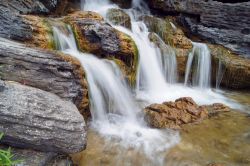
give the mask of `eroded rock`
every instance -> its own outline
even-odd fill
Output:
[[[131,37],[117,30],[104,21],[102,17],[98,14],[93,12],[77,12],[68,16],[64,20],[71,25],[76,36],[79,48],[84,52],[88,52],[96,55],[101,58],[113,59],[117,59],[117,60],[122,62],[126,66],[128,73],[130,73],[127,77],[130,82],[135,83],[135,75],[137,67],[138,55],[138,51],[135,43]]]
[[[179,99],[178,99],[174,102],[165,102],[162,104],[153,104],[149,106],[144,109],[145,115],[145,119],[150,125],[151,126],[157,128],[171,128],[178,129],[184,124],[193,123],[201,120],[208,117],[208,112],[204,109],[203,108],[198,106],[192,99],[193,98],[181,98]]]
[[[160,128],[164,128],[181,129],[182,126],[186,124],[195,123],[199,122],[209,117],[214,115],[219,112],[224,112],[229,111],[228,107],[222,104],[214,104],[210,106],[199,106],[194,102],[192,98],[188,97],[184,97],[178,99],[173,102],[165,102],[161,104],[153,104],[145,108],[144,111],[145,115],[145,119],[151,127]]]
[[[79,61],[75,59],[68,55],[65,55],[61,53],[52,51],[46,51],[39,49],[35,49],[29,48],[21,44],[6,39],[0,38],[0,78],[4,80],[14,81],[19,82],[23,84],[41,89],[55,94],[66,100],[72,101],[78,108],[82,113],[88,112],[88,94],[87,83],[84,72]]]
[[[150,7],[166,14],[173,14],[180,15],[180,20],[189,30],[192,34],[197,35],[212,42],[212,43],[221,44],[232,50],[237,52],[240,55],[244,55],[249,57],[250,53],[250,35],[249,37],[250,29],[249,31],[250,23],[250,2],[228,3],[224,3],[213,0],[208,1],[192,0],[150,0]]]
[[[74,104],[68,101],[63,100],[51,93],[43,91],[42,90],[26,86],[13,82],[8,82],[0,81],[0,86],[2,87],[2,91],[0,94],[0,131],[4,133],[4,136],[1,142],[15,147],[26,148],[30,148],[42,151],[51,152],[64,153],[68,154],[82,151],[86,145],[86,126],[83,118]]]

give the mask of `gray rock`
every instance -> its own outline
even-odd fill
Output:
[[[216,1],[208,0],[210,1],[190,0],[150,0],[150,7],[166,14],[180,14],[181,21],[190,31],[192,33],[210,41],[213,43],[221,44],[227,47],[240,54],[247,55],[245,56],[250,57],[250,1],[246,2],[232,3],[224,3]]]
[[[8,82],[0,81],[0,86],[2,90],[0,94],[0,131],[5,134],[1,142],[15,147],[26,148],[30,148],[42,151],[64,153],[73,153],[82,151],[86,145],[86,128],[84,120],[74,104],[70,102],[62,100],[57,96],[48,92],[42,91],[42,90],[26,86],[13,82]]]
[[[79,62],[68,55],[59,54],[58,52],[46,51],[38,49],[29,48],[21,44],[6,39],[0,38],[0,79],[12,81],[19,82],[23,84],[41,89],[55,94],[66,100],[72,101],[79,109],[80,111],[88,109],[88,96],[87,83],[84,77],[84,72]]]
[[[119,7],[124,8],[130,8],[132,4],[132,0],[111,0],[112,2],[117,4]]]
[[[18,13],[11,11],[11,9],[7,8],[1,6],[1,2],[0,5],[0,37],[9,38],[14,40],[23,41],[31,40],[32,38],[32,30],[31,28]]]

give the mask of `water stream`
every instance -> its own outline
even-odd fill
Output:
[[[194,48],[189,57],[187,65],[185,83],[177,83],[176,60],[174,52],[170,46],[165,45],[166,52],[161,52],[157,46],[148,39],[149,31],[145,24],[137,19],[142,14],[150,14],[145,8],[143,1],[133,0],[133,8],[124,11],[128,13],[131,18],[132,26],[131,31],[121,26],[112,26],[132,37],[136,44],[139,52],[139,63],[138,67],[136,88],[132,89],[127,84],[118,66],[112,60],[98,59],[95,55],[79,52],[76,45],[75,39],[70,27],[66,28],[60,27],[54,27],[53,30],[56,43],[58,49],[78,59],[81,63],[86,73],[89,87],[91,108],[92,119],[89,131],[95,135],[89,139],[95,139],[96,134],[103,142],[98,146],[104,146],[109,149],[116,149],[111,155],[115,161],[112,165],[124,165],[124,159],[128,165],[139,164],[131,162],[130,164],[126,157],[136,154],[144,158],[143,162],[138,165],[164,165],[166,162],[165,153],[172,147],[180,142],[180,137],[179,132],[170,130],[160,130],[147,127],[143,119],[141,104],[138,103],[139,101],[147,104],[156,103],[160,103],[164,101],[172,101],[178,98],[187,96],[191,97],[199,104],[224,103],[234,108],[240,108],[241,106],[223,95],[212,90],[210,86],[211,63],[209,50],[205,44],[197,43],[193,43]],[[107,0],[82,0],[81,10],[95,11],[105,17],[108,9],[113,8],[119,8],[118,6],[111,3]],[[126,151],[116,151],[118,147],[122,147]],[[192,81],[189,80],[192,74]]]

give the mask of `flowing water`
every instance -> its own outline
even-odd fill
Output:
[[[113,61],[100,59],[94,55],[78,52],[73,34],[70,28],[55,27],[53,28],[55,40],[59,49],[64,52],[79,59],[86,73],[89,87],[92,119],[89,130],[89,138],[87,150],[80,154],[74,157],[80,165],[165,165],[174,157],[166,155],[169,149],[181,141],[178,131],[152,129],[147,127],[143,119],[141,102],[148,104],[153,103],[160,103],[164,101],[173,101],[179,97],[190,96],[199,104],[224,103],[234,108],[243,108],[233,100],[226,97],[221,93],[215,91],[210,88],[211,63],[209,50],[205,44],[199,43],[193,43],[194,47],[193,51],[190,53],[187,65],[185,83],[176,83],[177,78],[175,54],[171,47],[164,45],[166,51],[162,52],[155,44],[151,43],[148,37],[149,33],[148,29],[142,21],[138,21],[138,17],[143,14],[151,14],[145,8],[143,1],[133,0],[133,9],[123,10],[131,16],[132,29],[130,30],[120,26],[112,26],[132,37],[136,44],[139,52],[139,59],[136,89],[132,89],[127,85],[119,68]],[[105,17],[108,9],[113,8],[118,8],[118,6],[111,3],[107,0],[82,0],[82,10],[88,10],[97,12]],[[192,76],[192,80],[190,82],[190,76]]]
[[[119,68],[114,62],[107,60],[103,60],[96,58],[94,55],[78,52],[73,33],[70,28],[66,29],[61,29],[64,27],[53,27],[54,37],[57,45],[60,50],[79,59],[85,70],[87,77],[90,94],[91,110],[92,119],[91,128],[106,138],[107,144],[109,141],[111,145],[116,142],[126,148],[134,148],[138,150],[143,151],[146,156],[159,165],[163,164],[159,153],[166,150],[179,142],[179,137],[178,132],[167,130],[162,130],[152,129],[146,126],[141,116],[139,115],[140,111],[139,105],[135,102],[134,98],[123,77]]]
[[[211,73],[211,57],[209,49],[206,44],[201,43],[197,43],[193,42],[193,49],[191,53],[189,54],[186,68],[185,81],[185,85],[187,85],[191,74],[192,74],[192,85],[201,88],[201,89],[210,88],[210,84],[211,80],[210,81]]]

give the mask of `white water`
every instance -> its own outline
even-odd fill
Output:
[[[201,43],[197,43],[193,42],[193,49],[191,53],[189,54],[187,63],[186,68],[185,81],[185,85],[187,85],[191,74],[192,72],[192,85],[201,88],[201,89],[210,88],[210,86],[211,78],[210,80],[211,74],[211,58],[210,51],[206,44]]]
[[[148,128],[138,114],[141,110],[135,100],[142,100],[151,103],[155,102],[160,103],[164,101],[173,101],[179,97],[190,96],[199,104],[209,104],[217,102],[225,103],[233,107],[237,106],[233,102],[208,88],[192,88],[184,86],[181,84],[176,84],[167,78],[175,78],[168,75],[173,73],[169,69],[170,64],[176,68],[175,62],[161,57],[164,55],[159,56],[159,48],[156,48],[154,44],[149,41],[148,36],[149,32],[144,23],[136,20],[138,12],[132,9],[126,11],[130,15],[132,22],[132,31],[121,27],[113,26],[117,29],[130,35],[136,43],[140,54],[137,78],[137,86],[135,96],[131,93],[132,89],[127,86],[121,73],[119,68],[111,61],[98,59],[93,55],[78,52],[72,32],[64,33],[59,28],[54,28],[55,37],[58,42],[58,48],[67,53],[79,59],[83,66],[87,74],[87,78],[89,87],[91,104],[91,113],[93,118],[92,127],[112,143],[114,138],[119,141],[120,145],[128,148],[132,147],[144,152],[146,156],[155,161],[157,165],[163,165],[163,157],[158,154],[166,150],[179,142],[180,138],[177,132],[169,130],[160,130]],[[97,12],[104,16],[109,8],[119,8],[105,0],[85,0],[81,9]],[[197,74],[196,78],[197,86],[201,84],[204,87],[209,87],[209,81],[197,81],[205,79],[209,80],[211,78]],[[134,8],[144,9],[138,2],[133,1]],[[165,54],[172,54],[171,51]],[[201,70],[203,70],[201,65]]]
[[[146,126],[141,116],[138,115],[140,109],[128,87],[117,65],[111,61],[98,59],[94,55],[78,52],[73,34],[70,28],[67,30],[60,30],[60,28],[54,27],[53,30],[55,40],[59,49],[64,52],[77,58],[83,66],[87,75],[88,85],[90,93],[91,107],[91,114],[93,118],[92,127],[108,140],[112,143],[113,139],[118,140],[121,145],[127,148],[135,148],[139,151],[144,151],[146,156],[161,166],[164,158],[158,153],[165,151],[169,148],[178,143],[180,139],[178,133],[170,130],[162,130],[152,129]]]

